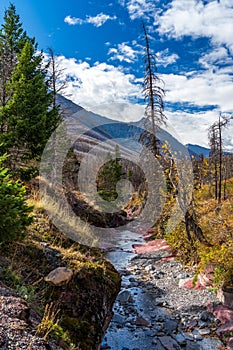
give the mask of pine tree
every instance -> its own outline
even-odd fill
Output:
[[[0,102],[3,107],[6,103],[8,98],[6,88],[6,83],[10,80],[11,74],[17,62],[17,55],[21,50],[24,44],[27,37],[25,32],[22,28],[22,24],[20,21],[19,15],[16,14],[16,9],[14,5],[10,4],[4,15],[4,22],[1,28],[0,33],[0,86],[1,90],[0,95]]]
[[[51,133],[57,125],[57,111],[53,109],[49,111],[49,108],[52,101],[52,95],[48,91],[46,80],[46,71],[42,66],[43,55],[36,52],[36,47],[29,39],[25,44],[21,52],[18,57],[18,63],[12,73],[11,80],[8,84],[7,87],[11,95],[11,99],[4,108],[8,123],[9,128],[7,134],[7,144],[11,151],[13,163],[14,168],[19,166],[21,161],[38,160],[42,152],[46,142]]]
[[[0,242],[7,241],[11,241],[16,239],[23,238],[26,228],[32,221],[32,217],[30,215],[32,208],[27,205],[25,195],[27,190],[17,181],[11,181],[11,176],[7,168],[3,168],[2,164],[6,157],[6,155],[0,157]]]

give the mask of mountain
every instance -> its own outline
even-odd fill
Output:
[[[195,145],[191,144],[186,144],[186,146],[190,154],[190,156],[194,156],[196,158],[202,154],[205,158],[209,157],[209,155],[210,149],[208,148],[203,147],[199,145],[193,144]]]
[[[140,141],[140,136],[145,130],[144,123],[145,119],[143,118],[136,122],[123,122],[111,119],[92,112],[88,111],[62,96],[58,96],[58,102],[63,114],[69,136],[71,136],[74,141],[74,149],[79,156],[88,153],[95,146],[102,151],[109,152],[114,152],[116,142],[120,147],[120,152],[122,156],[126,156],[129,160],[130,157],[138,157],[143,147],[142,143]],[[189,155],[187,148],[168,132],[162,128],[158,128],[157,136],[160,141],[161,145],[166,141],[173,153],[181,154],[187,156]]]

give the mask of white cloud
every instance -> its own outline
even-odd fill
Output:
[[[229,65],[233,66],[233,57],[229,55],[228,50],[224,47],[216,47],[211,51],[200,57],[199,62],[204,68],[208,69],[212,69],[216,68],[220,65]],[[232,69],[233,67],[231,67],[231,71]]]
[[[95,16],[86,16],[86,19],[82,19],[75,17],[71,17],[70,15],[65,17],[64,22],[70,25],[81,25],[85,23],[93,24],[95,27],[99,27],[101,26],[109,20],[114,20],[118,17],[114,16],[110,16],[103,13],[100,13]]]
[[[92,65],[88,62],[80,62],[73,58],[69,59],[63,56],[58,56],[58,61],[63,69],[64,78],[69,76],[69,80],[66,92],[66,96],[76,103],[87,109],[110,118],[127,121],[138,120],[142,118],[144,114],[144,107],[137,102],[142,97],[141,88],[141,79],[136,79],[134,75],[124,73],[124,71],[109,64],[105,63],[96,63]],[[198,113],[188,113],[182,110],[171,111],[165,110],[168,120],[175,129],[178,135],[184,143],[196,143],[204,146],[208,146],[208,128],[218,117],[219,111],[226,112],[233,112],[233,82],[227,70],[221,69],[215,74],[209,71],[199,72],[192,72],[186,75],[166,74],[160,75],[165,83],[166,96],[165,101],[172,103],[185,103],[200,107],[208,105],[212,105],[216,106],[215,110]],[[227,148],[233,150],[232,141],[233,126],[226,133],[224,138]]]
[[[187,143],[202,145],[200,146],[208,147],[208,130],[209,126],[215,122],[218,117],[218,113],[215,111],[209,111],[201,113],[188,113],[181,110],[176,110],[178,111],[172,112],[168,111],[166,114],[169,122],[175,130],[183,144],[189,144]]]
[[[130,17],[133,20],[139,18],[148,18],[154,14],[155,10],[155,1],[153,0],[128,0],[126,4]]]
[[[72,101],[87,109],[91,109],[97,105],[100,110],[103,105],[103,109],[107,109],[107,104],[118,103],[128,103],[128,101],[133,101],[137,102],[139,95],[140,97],[141,84],[135,84],[135,77],[131,74],[126,74],[118,68],[105,63],[96,63],[93,65],[87,62],[79,62],[73,58],[69,59],[63,56],[58,56],[57,59],[59,66],[63,69],[64,78],[69,76],[69,81],[65,93]],[[115,118],[116,114],[113,110],[112,116]],[[133,114],[130,119],[134,118]]]
[[[165,87],[167,91],[166,96],[166,100],[174,103],[178,102],[185,103],[189,103],[198,106],[205,106],[216,105],[222,112],[233,112],[233,101],[232,97],[233,93],[233,82],[231,76],[223,70],[219,70],[216,74],[209,71],[201,72],[193,72],[192,74],[185,76],[172,74],[162,75],[162,78],[165,82]]]
[[[103,25],[106,21],[110,20],[114,20],[118,17],[114,16],[112,16],[112,17],[108,15],[101,13],[99,14],[94,17],[88,16],[86,20],[86,22],[92,24],[97,27],[99,27]]]
[[[137,58],[138,54],[142,52],[141,51],[136,49],[133,49],[130,45],[129,47],[128,43],[122,42],[124,43],[118,44],[117,48],[110,48],[108,52],[109,55],[111,55],[113,56],[109,59],[112,60],[118,60],[121,62],[126,61],[124,62],[131,63],[138,59]]]
[[[69,15],[65,17],[64,22],[70,25],[75,25],[84,23],[82,22],[84,21],[79,18],[73,17],[72,17]]]
[[[162,66],[166,67],[171,64],[175,63],[179,58],[179,56],[177,54],[173,53],[174,54],[169,54],[169,49],[166,49],[162,51],[156,53],[156,62],[158,65],[162,65]]]
[[[198,37],[210,37],[213,44],[225,44],[233,53],[233,28],[232,24],[233,20],[233,4],[232,0],[212,1],[206,4],[199,0],[172,0],[169,7],[165,12],[155,19],[155,24],[159,25],[158,30],[160,34],[165,34],[173,38],[180,38],[186,35],[189,35],[195,38]]]

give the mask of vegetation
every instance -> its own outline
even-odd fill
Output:
[[[100,168],[96,182],[97,182],[97,189],[100,196],[105,200],[109,202],[113,201],[114,200],[118,197],[118,192],[117,194],[116,187],[117,183],[121,180],[124,174],[122,167],[123,169],[123,167],[120,161],[119,147],[117,146],[116,145],[114,157],[113,159],[110,153],[107,154],[107,155],[105,164]]]
[[[9,155],[7,162],[14,175],[19,175],[27,180],[31,176],[35,176],[37,167],[37,161],[39,160],[45,145],[52,132],[57,126],[60,119],[57,108],[53,106],[53,93],[48,91],[49,80],[46,67],[43,66],[43,54],[38,52],[36,43],[34,38],[29,38],[23,28],[16,11],[15,7],[12,3],[5,12],[4,18],[4,22],[0,31],[0,107],[0,139],[2,152],[7,152]]]
[[[19,181],[15,181],[11,180],[11,176],[7,168],[1,167],[3,162],[7,157],[3,155],[0,159],[0,242],[13,240],[23,238],[26,231],[27,226],[32,222],[32,218],[30,214],[32,210],[32,207],[27,205],[25,196],[26,192],[25,188]]]

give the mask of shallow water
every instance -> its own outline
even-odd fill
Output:
[[[134,232],[127,230],[115,230],[114,237],[115,235],[116,243],[117,241],[116,246],[109,249],[110,250],[106,249],[105,257],[109,260],[110,260],[117,270],[119,270],[128,266],[130,260],[136,255],[132,246],[134,244],[143,243],[144,241],[140,233]]]

